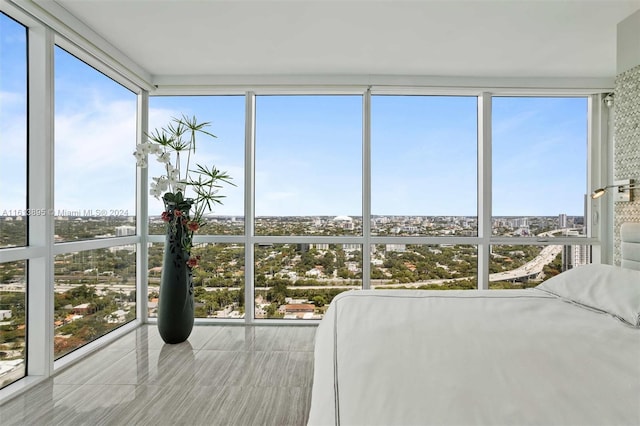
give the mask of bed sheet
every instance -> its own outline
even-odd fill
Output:
[[[314,378],[309,425],[463,425],[479,424],[504,425],[640,425],[640,330],[626,325],[613,317],[572,304],[536,289],[523,290],[449,291],[365,290],[342,293],[334,299],[317,331],[315,353]]]

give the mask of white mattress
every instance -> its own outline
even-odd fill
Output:
[[[607,314],[564,301],[537,289],[523,290],[451,291],[353,291],[341,294],[334,299],[317,331],[315,353],[314,380],[308,425],[640,425],[640,331]]]

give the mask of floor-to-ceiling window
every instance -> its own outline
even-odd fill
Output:
[[[255,318],[320,319],[328,303],[340,292],[353,288],[362,288],[362,242],[348,237],[363,236],[362,207],[362,126],[363,112],[361,95],[264,95],[256,97],[255,116],[255,235],[262,237],[254,245]]]
[[[190,161],[189,169],[195,169],[197,164],[227,172],[230,176],[232,184],[222,184],[218,194],[222,196],[220,204],[212,205],[212,210],[205,213],[205,222],[195,234],[195,244],[190,254],[198,259],[198,264],[192,270],[195,289],[196,318],[215,318],[240,319],[245,317],[244,291],[245,287],[244,201],[245,109],[245,96],[157,96],[151,98],[149,104],[150,133],[154,133],[175,124],[174,119],[194,118],[201,124],[208,123],[203,129],[216,137],[198,134],[196,149]],[[162,270],[163,237],[166,226],[161,217],[164,208],[161,194],[157,197],[146,192],[149,198],[149,230],[153,241],[148,247],[148,304],[150,317],[156,317],[160,279]],[[148,159],[148,171],[150,183],[156,182],[159,177],[167,175],[166,164],[157,161],[157,155],[149,154]],[[192,189],[187,187],[186,197],[194,197]],[[176,159],[171,157],[174,168]]]
[[[134,241],[122,241],[136,235],[136,170],[132,155],[136,142],[136,114],[137,96],[126,88],[56,45],[54,58],[55,66],[54,223],[55,256],[54,261],[54,356],[58,358],[120,326],[136,318],[136,247]]]
[[[588,146],[588,97],[535,97],[497,96],[492,98],[492,234],[497,238],[514,238],[514,243],[492,245],[490,257],[490,288],[518,288],[535,285],[562,271],[591,262],[590,246],[576,242],[572,244],[553,244],[552,239],[562,237],[585,237],[587,233],[586,212],[589,192],[587,188]]]
[[[536,284],[570,267],[589,262],[589,247],[579,243],[586,235],[584,216],[587,181],[588,125],[587,97],[505,97],[488,94],[491,117],[489,134],[479,136],[479,96],[359,94],[351,95],[300,94],[278,95],[151,97],[151,128],[161,126],[173,116],[195,114],[212,123],[211,131],[219,136],[195,161],[202,159],[231,172],[239,185],[221,190],[228,197],[198,233],[201,242],[193,250],[201,259],[194,272],[198,318],[247,318],[246,309],[253,308],[253,319],[320,319],[334,296],[351,289],[437,289],[522,288]],[[150,197],[149,299],[150,315],[154,316],[161,265],[163,223],[159,215],[163,205]],[[163,166],[150,160],[150,182]],[[480,223],[489,211],[489,227],[480,235]],[[488,276],[479,277],[478,262],[486,262]],[[488,147],[493,156],[486,159],[478,154]],[[480,198],[490,209],[478,211]],[[547,240],[562,237],[562,246]],[[479,184],[480,174],[490,175]],[[244,178],[251,179],[253,185],[245,185]],[[254,135],[245,134],[246,129],[254,129]],[[245,113],[253,101],[252,113]]]
[[[27,33],[26,27],[0,12],[0,388],[21,378],[26,374],[26,337],[27,253],[19,250],[28,244],[27,225],[31,213],[28,209],[27,198]],[[43,212],[32,212],[37,215]]]
[[[477,173],[478,169],[477,96],[408,96],[374,95],[371,101],[371,235],[380,242],[371,246],[371,287],[379,289],[389,288],[468,289],[477,288],[477,254],[475,245],[453,243],[446,237],[461,236],[474,237],[478,235],[477,216]],[[445,244],[415,244],[415,237],[432,237],[433,242],[440,241]]]

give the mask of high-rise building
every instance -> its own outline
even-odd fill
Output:
[[[568,226],[567,215],[565,214],[560,214],[558,218],[558,227],[561,229],[567,228]]]
[[[590,264],[591,262],[591,250],[589,245],[564,245],[562,253],[562,270],[565,271],[572,268],[583,265]]]
[[[117,238],[118,237],[127,236],[131,236],[136,234],[136,227],[127,225],[123,225],[121,226],[117,226],[115,229]]]
[[[527,228],[528,226],[528,218],[524,217],[522,218],[516,218],[512,220],[512,224],[513,228]]]

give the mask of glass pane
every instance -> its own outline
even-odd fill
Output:
[[[574,235],[586,235],[584,221],[587,189],[587,158],[588,146],[587,135],[588,123],[587,98],[513,97],[494,97],[492,113],[493,145],[492,175],[493,183],[493,234],[503,236],[542,236],[548,237]]]
[[[27,244],[27,204],[27,38],[26,28],[0,12],[0,130],[0,248],[7,247],[23,246]]]
[[[118,236],[117,226],[135,226],[135,189],[136,179],[135,160],[131,154],[136,148],[136,112],[137,98],[135,94],[60,48],[55,47],[55,225],[56,241],[69,241]]]
[[[193,269],[195,312],[196,318],[226,318],[243,319],[245,314],[244,293],[245,284],[244,271],[244,246],[240,244],[222,243],[195,244],[191,252],[193,256],[199,256],[198,266]],[[149,281],[148,308],[149,317],[157,317],[157,311],[164,247],[164,243],[154,243],[149,246]]]
[[[591,245],[549,245],[545,246],[523,245],[492,245],[489,265],[490,271],[490,289],[503,289],[535,287],[542,282],[560,273],[569,269],[591,263]]]
[[[477,97],[425,96],[373,96],[371,103],[371,171],[372,235],[400,235],[407,236],[434,235],[438,236],[453,235],[476,236],[477,230]]]
[[[148,300],[148,317],[157,317],[157,313],[160,283],[162,270],[164,249],[164,243],[150,243],[148,246],[148,272],[147,276],[148,280],[148,292],[147,296]]]
[[[256,220],[255,228],[258,235],[362,235],[362,96],[257,96],[256,101],[256,182],[255,204]]]
[[[106,334],[116,328],[136,318],[136,256],[134,244],[101,249],[89,250],[62,254],[55,256],[54,267],[54,278],[55,303],[54,318],[55,329],[54,336],[54,355],[56,359]]]
[[[206,214],[207,223],[198,230],[198,235],[242,235],[244,231],[244,153],[245,125],[244,121],[245,107],[245,98],[241,96],[150,96],[150,129],[159,129],[168,125],[173,118],[180,118],[184,115],[190,118],[196,117],[198,121],[211,123],[204,129],[217,137],[213,138],[203,135],[197,135],[197,149],[190,162],[192,170],[198,164],[228,172],[235,186],[224,184],[219,193],[224,196],[222,204],[213,206],[213,211]],[[149,195],[150,234],[164,234],[164,224],[160,219],[160,215],[163,210],[162,200]],[[163,164],[159,163],[154,155],[149,155],[149,180],[166,174]]]
[[[395,244],[377,244],[371,246],[371,287],[377,289],[435,289],[440,290],[463,289],[477,289],[477,247],[470,245],[422,245],[393,243]]]
[[[5,386],[25,376],[26,372],[26,267],[26,261],[0,263],[0,388]]]
[[[321,319],[329,304],[337,294],[350,289],[360,289],[362,285],[362,246],[358,244],[308,244],[256,244],[255,249],[255,318]]]

